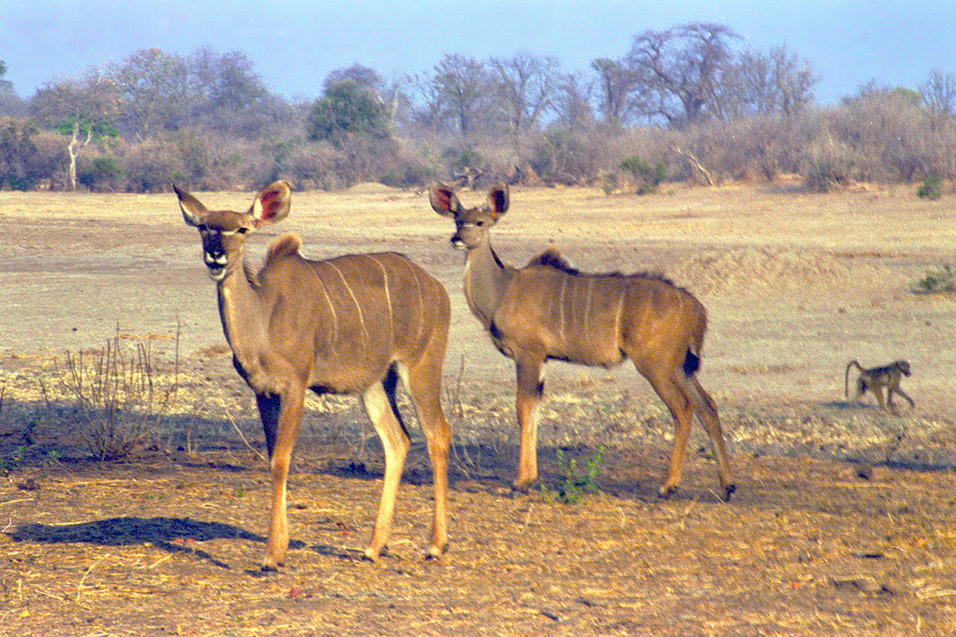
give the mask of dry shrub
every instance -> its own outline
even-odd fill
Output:
[[[337,172],[336,167],[340,160],[340,153],[324,143],[303,143],[295,146],[280,160],[279,167],[280,175],[294,184],[297,189],[304,190],[320,189],[325,190],[333,190],[344,185]]]
[[[149,341],[135,343],[132,354],[125,352],[118,335],[106,341],[104,350],[92,352],[66,353],[63,368],[55,361],[56,376],[61,387],[72,400],[74,409],[83,422],[84,428],[83,435],[92,454],[100,460],[125,458],[142,446],[159,421],[168,411],[178,389],[178,372],[170,379],[162,380],[155,368]]]

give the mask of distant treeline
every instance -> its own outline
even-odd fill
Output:
[[[564,72],[554,58],[521,53],[505,58],[478,59],[447,53],[427,72],[386,79],[375,70],[359,64],[331,72],[312,100],[292,101],[270,92],[246,54],[201,49],[185,57],[150,48],[133,53],[121,63],[90,68],[75,77],[52,80],[24,100],[5,77],[7,66],[0,60],[0,189],[87,189],[93,191],[154,192],[176,183],[197,190],[250,189],[282,177],[298,189],[339,189],[365,180],[414,189],[436,180],[585,184],[616,190],[651,191],[664,180],[715,184],[734,180],[771,180],[783,173],[802,175],[811,189],[825,190],[860,181],[937,183],[956,177],[956,77],[936,70],[918,88],[886,87],[872,81],[834,106],[817,106],[813,90],[819,81],[809,63],[784,45],[764,52],[739,48],[740,36],[721,24],[693,23],[635,35],[631,48],[618,59],[594,59],[586,71]]]

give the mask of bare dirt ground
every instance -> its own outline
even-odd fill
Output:
[[[956,218],[951,199],[922,202],[907,188],[871,188],[830,195],[806,195],[797,184],[784,184],[708,189],[670,188],[655,196],[607,196],[589,189],[513,189],[511,209],[493,234],[501,258],[518,265],[552,244],[581,270],[659,270],[697,295],[709,309],[710,327],[700,379],[719,403],[739,488],[730,504],[718,501],[716,471],[705,437],[697,427],[681,492],[668,502],[654,497],[670,450],[671,426],[663,407],[631,367],[596,371],[552,362],[539,436],[544,488],[522,496],[509,492],[516,461],[512,367],[493,348],[465,307],[460,282],[463,255],[449,247],[450,223],[431,212],[425,195],[369,186],[342,193],[294,193],[290,219],[250,240],[253,258],[260,259],[271,235],[294,230],[313,259],[353,251],[404,251],[444,283],[453,302],[452,336],[446,363],[446,404],[456,439],[450,514],[451,552],[440,562],[422,561],[431,506],[430,470],[417,429],[387,556],[376,565],[359,560],[377,508],[383,462],[353,399],[310,400],[290,484],[292,546],[285,569],[268,575],[258,572],[267,521],[268,480],[252,395],[232,369],[195,232],[183,224],[173,195],[0,194],[0,396],[0,635],[195,635],[332,634],[947,635],[956,631],[956,345],[956,297],[913,294],[912,287],[927,271],[956,260]],[[178,388],[143,449],[125,461],[92,462],[84,442],[85,420],[64,390],[65,354],[94,350],[118,333],[125,344],[150,343],[157,383],[169,383],[178,362]],[[903,387],[917,402],[895,416],[843,400],[843,370],[850,358],[875,366],[904,356],[914,367]],[[596,492],[569,506],[555,496],[569,457],[584,465],[604,445]],[[235,209],[250,205],[252,193],[199,193],[205,203]]]

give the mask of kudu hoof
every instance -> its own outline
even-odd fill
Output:
[[[449,544],[446,542],[443,546],[439,547],[433,546],[429,547],[427,554],[426,552],[425,561],[436,561],[441,559],[447,551]]]
[[[724,487],[724,492],[721,498],[724,502],[729,502],[731,498],[731,495],[735,492],[737,488],[735,484],[729,484]]]
[[[377,563],[381,557],[388,555],[388,548],[386,544],[381,549],[377,550],[372,547],[366,548],[361,560],[373,563]]]
[[[528,494],[533,487],[538,482],[537,479],[524,480],[518,479],[512,483],[511,488],[513,493]]]
[[[676,494],[679,490],[677,486],[662,486],[658,492],[658,500],[667,500]]]

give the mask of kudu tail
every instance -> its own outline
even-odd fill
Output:
[[[684,373],[687,377],[691,377],[700,369],[701,361],[701,354],[706,327],[706,314],[701,306],[699,309],[700,314],[689,334],[689,342],[687,346],[683,363],[683,369]]]
[[[686,376],[692,376],[700,369],[700,357],[688,348],[686,352],[683,364],[683,370]]]

